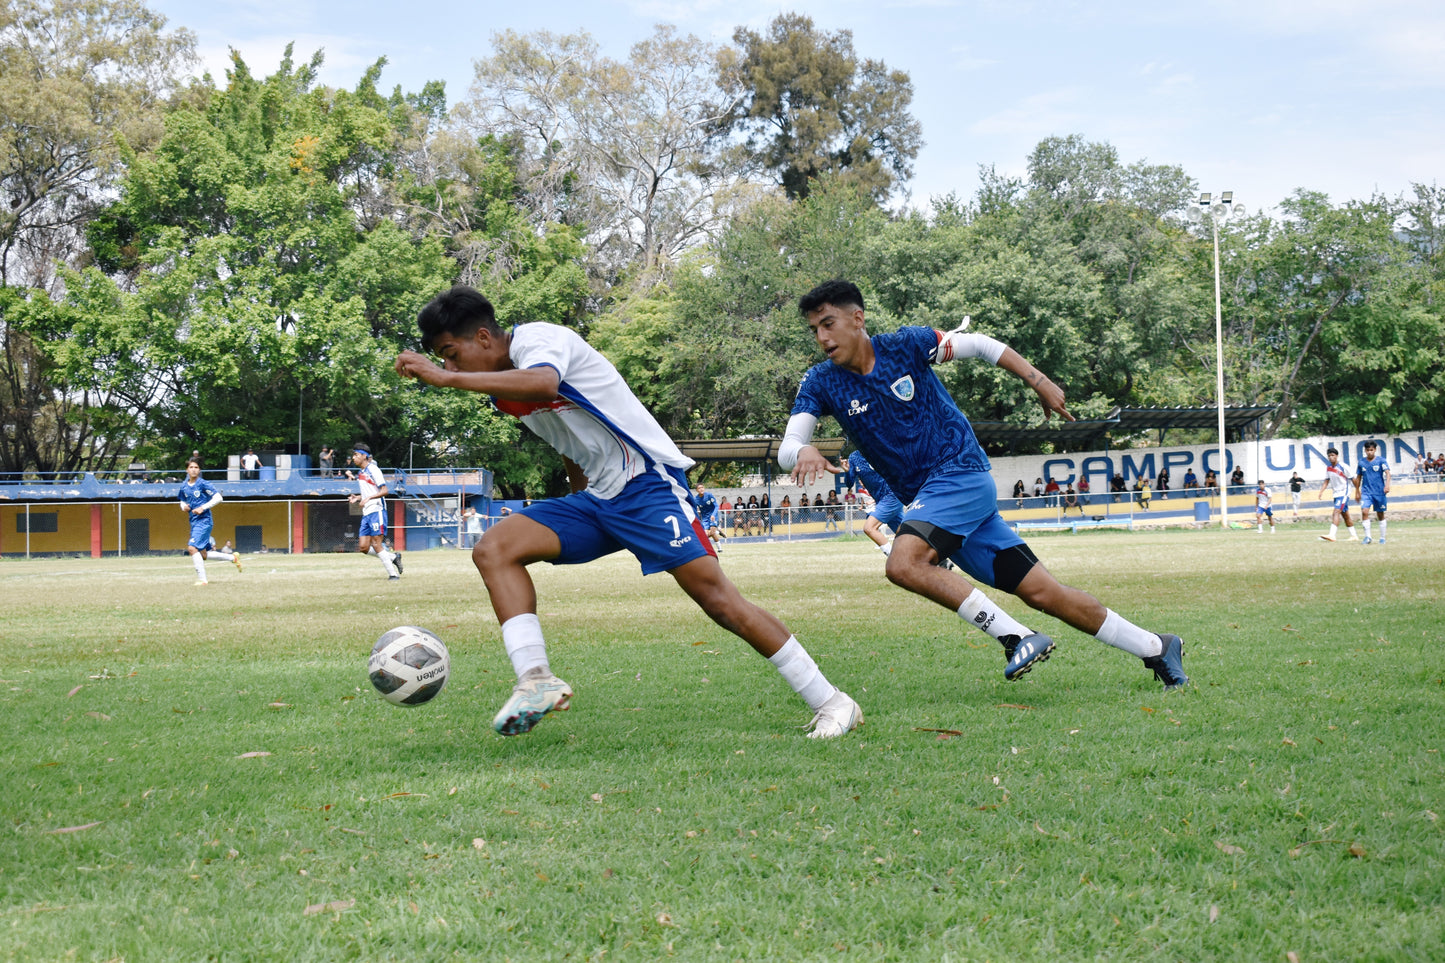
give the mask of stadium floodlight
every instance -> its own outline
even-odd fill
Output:
[[[1208,210],[1213,242],[1215,294],[1216,346],[1216,366],[1217,370],[1216,397],[1218,416],[1218,473],[1217,477],[1220,501],[1221,527],[1228,529],[1228,485],[1225,428],[1224,375],[1222,327],[1222,309],[1218,225],[1232,216],[1243,216],[1245,212],[1244,206],[1233,203],[1233,191],[1221,192],[1219,201],[1212,203],[1212,193],[1201,193],[1199,201],[1201,214],[1198,220],[1202,220],[1202,210]]]

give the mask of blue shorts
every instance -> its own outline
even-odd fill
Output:
[[[1262,508],[1257,508],[1257,515],[1262,515],[1270,517],[1272,520],[1272,507],[1264,507]]]
[[[1383,513],[1387,510],[1387,497],[1383,494],[1376,494],[1364,493],[1361,498],[1360,505],[1361,511],[1366,513],[1372,511]]]
[[[1349,508],[1349,500],[1347,495],[1334,498],[1334,510],[1348,516]]]
[[[208,551],[213,545],[212,533],[213,527],[213,516],[208,512],[200,515],[190,514],[190,534],[187,547]]]
[[[873,509],[868,513],[868,517],[875,518],[882,524],[897,532],[904,513],[904,507],[898,498],[890,493],[882,499],[876,501]]]
[[[562,550],[552,564],[581,564],[626,548],[641,562],[643,575],[671,570],[703,556],[716,555],[697,516],[682,471],[655,464],[649,470],[631,479],[619,494],[607,500],[585,491],[533,504],[519,513],[557,533]]]
[[[950,559],[976,580],[991,587],[995,585],[994,559],[1002,550],[1026,544],[1013,528],[1006,523],[996,509],[996,486],[988,472],[959,472],[932,476],[905,509],[902,522],[926,522],[963,538],[963,545]]]
[[[704,530],[720,528],[717,510],[699,518],[699,520]]]
[[[384,536],[386,531],[385,512],[375,512],[373,513],[363,514],[358,531],[358,537],[377,537]]]

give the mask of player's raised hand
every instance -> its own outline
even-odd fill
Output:
[[[797,462],[789,477],[797,484],[804,487],[827,474],[841,474],[844,469],[828,461],[815,446],[807,445],[800,450]]]
[[[1076,421],[1075,417],[1067,410],[1065,403],[1065,396],[1063,390],[1050,379],[1040,374],[1039,380],[1031,384],[1039,395],[1044,411],[1044,418],[1046,423],[1050,418],[1051,414],[1058,413],[1065,421]]]
[[[440,377],[445,375],[444,369],[440,367],[429,357],[418,352],[407,350],[398,355],[395,362],[395,369],[398,375],[407,378],[414,378],[430,384],[437,384]]]

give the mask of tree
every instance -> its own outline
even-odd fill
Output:
[[[495,36],[493,55],[478,62],[471,100],[458,117],[469,129],[520,145],[525,192],[538,224],[563,223],[582,226],[590,244],[596,278],[608,287],[629,276],[644,290],[663,276],[681,253],[704,238],[722,222],[745,179],[727,159],[719,127],[730,106],[712,75],[713,48],[668,26],[658,26],[651,37],[633,46],[626,62],[603,57],[587,33],[559,36],[543,31],[527,35],[506,31]]]
[[[818,31],[810,17],[784,13],[772,20],[765,34],[741,27],[734,32],[734,46],[719,56],[718,69],[724,87],[737,102],[728,125],[745,136],[748,151],[764,169],[771,171],[790,198],[806,198],[814,178],[829,172],[855,183],[880,203],[912,175],[912,165],[922,145],[921,128],[909,111],[913,90],[909,76],[876,60],[859,60],[854,50],[851,31]]]

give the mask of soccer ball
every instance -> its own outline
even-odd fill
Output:
[[[415,706],[428,702],[442,691],[449,673],[449,653],[441,639],[428,630],[413,626],[401,626],[389,630],[380,637],[373,648],[368,665],[369,678],[375,688],[390,703],[405,706]]]

